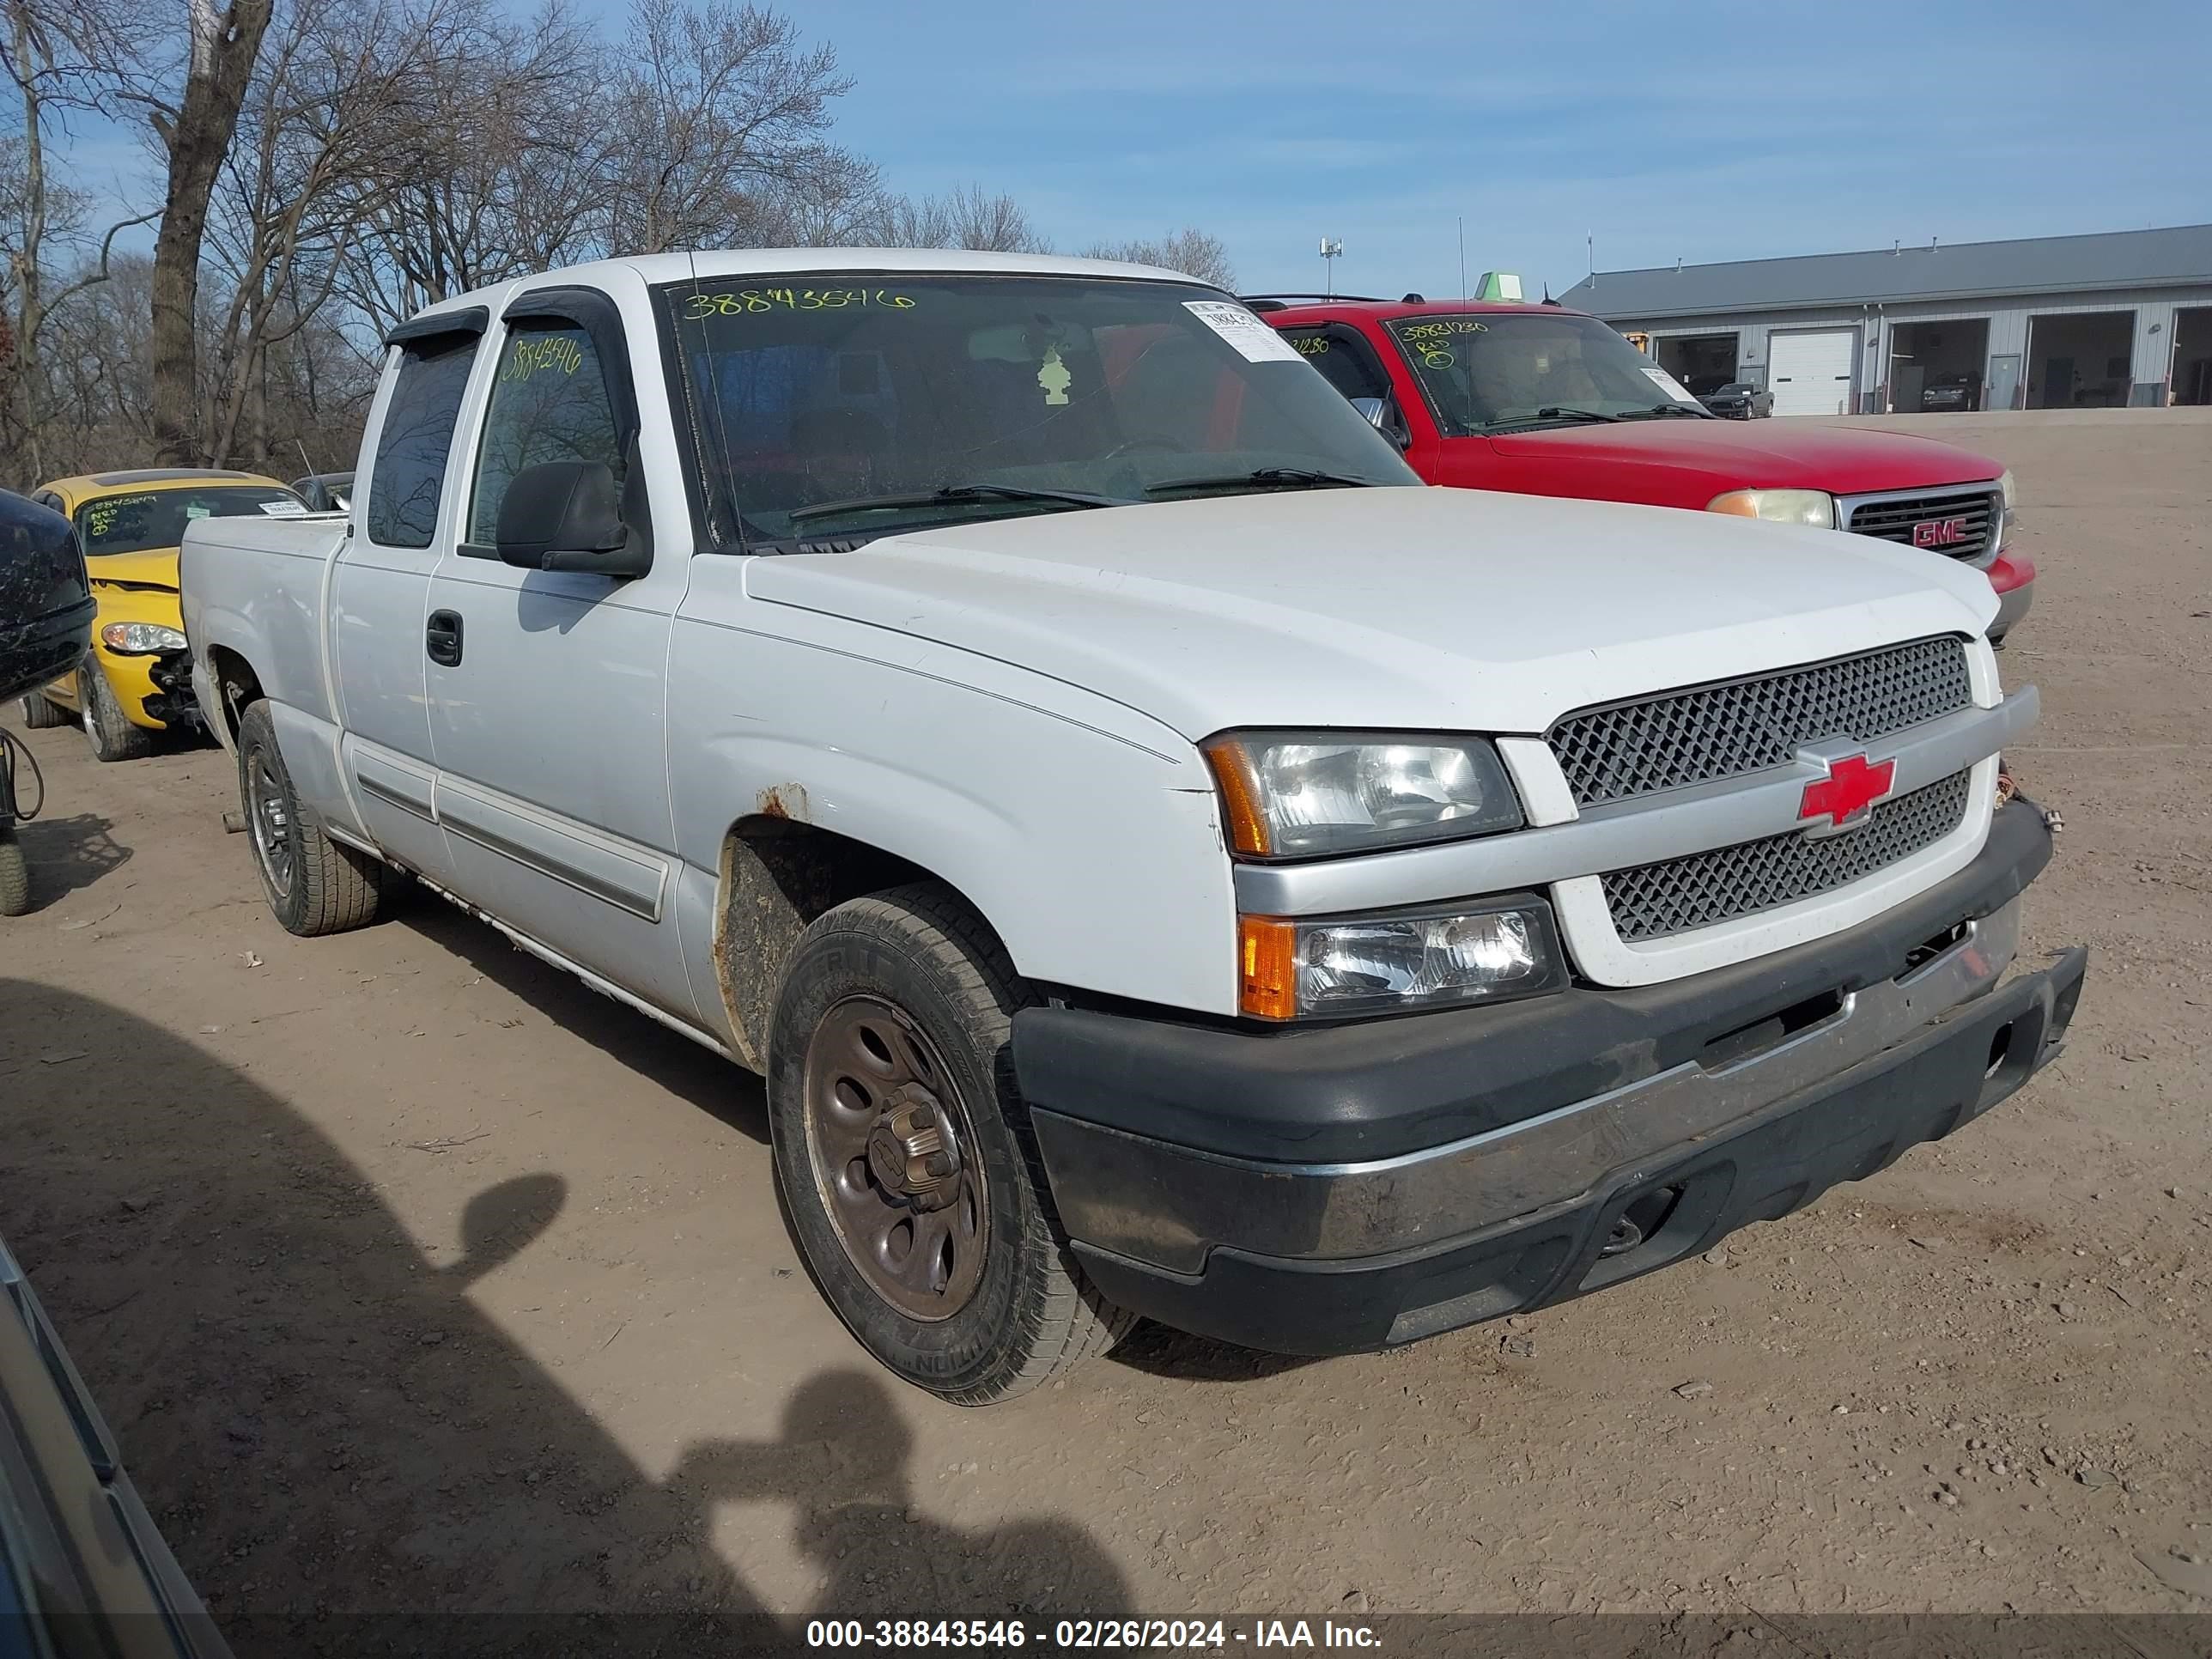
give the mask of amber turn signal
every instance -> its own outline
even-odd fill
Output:
[[[1258,784],[1249,751],[1243,744],[1231,741],[1217,741],[1207,745],[1204,751],[1222,793],[1232,846],[1237,853],[1264,857],[1272,851],[1267,819],[1261,807]]]
[[[1290,1020],[1297,1015],[1296,951],[1297,931],[1295,922],[1283,919],[1244,915],[1239,919],[1240,1009],[1248,1017],[1273,1020]]]

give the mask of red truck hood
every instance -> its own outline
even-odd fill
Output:
[[[1543,429],[1486,439],[1498,455],[1522,464],[1575,468],[1587,482],[1604,485],[1572,492],[1664,505],[1702,507],[1714,495],[1736,488],[1808,488],[1844,495],[1995,480],[2002,470],[1999,463],[1937,440],[1875,430],[1820,426],[1793,421],[1655,420]]]

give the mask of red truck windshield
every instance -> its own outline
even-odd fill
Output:
[[[1690,393],[1603,323],[1587,316],[1540,312],[1412,316],[1390,320],[1384,325],[1402,352],[1445,436],[1464,436],[1513,427],[1585,419],[1657,418],[1667,413],[1703,414]]]
[[[1257,489],[1419,483],[1391,447],[1259,318],[1213,290],[1164,283],[1073,277],[848,274],[703,280],[665,291],[705,461],[749,543],[869,537],[950,521]]]

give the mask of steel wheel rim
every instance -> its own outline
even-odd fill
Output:
[[[803,1085],[808,1152],[818,1196],[842,1249],[873,1293],[904,1316],[932,1324],[953,1316],[971,1300],[981,1282],[988,1245],[988,1190],[963,1100],[936,1046],[910,1018],[881,998],[857,995],[833,1006],[817,1025],[807,1049]]]
[[[94,671],[88,668],[80,672],[79,696],[82,709],[83,731],[96,757],[103,756],[108,745],[100,714],[100,705],[89,677]]]
[[[273,890],[281,896],[290,892],[294,867],[290,834],[291,822],[283,792],[263,751],[255,750],[250,757],[248,784],[249,826],[258,860]]]

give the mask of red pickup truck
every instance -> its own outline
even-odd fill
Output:
[[[1998,641],[2028,611],[2035,566],[2004,545],[2012,520],[2012,476],[1995,461],[1929,438],[1791,422],[1728,422],[1711,416],[1689,392],[1597,318],[1552,304],[1402,301],[1261,295],[1247,301],[1402,448],[1417,473],[1432,484],[1670,506],[1845,530],[1923,547],[1986,570],[2001,601],[1990,636]]]

